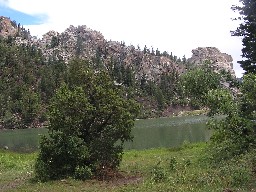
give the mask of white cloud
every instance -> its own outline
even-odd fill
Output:
[[[52,0],[8,0],[8,6],[12,8],[31,15],[35,15],[46,14],[48,17],[42,25],[27,26],[33,35],[41,35],[51,29],[61,32],[70,25],[86,25],[92,29],[102,32],[105,38],[120,41],[124,41],[128,44],[140,45],[142,49],[146,45],[150,47],[158,48],[162,51],[172,52],[181,57],[185,54],[187,57],[191,57],[191,50],[200,46],[214,46],[218,48],[222,51],[232,55],[234,59],[234,68],[237,72],[237,76],[241,76],[241,69],[236,61],[241,59],[241,41],[237,38],[231,37],[230,30],[234,30],[238,24],[230,20],[234,15],[230,8],[234,4],[238,4],[240,0],[217,0],[213,1],[209,0],[157,0],[94,0],[74,0],[70,1]],[[0,2],[6,3],[6,1],[0,0]]]

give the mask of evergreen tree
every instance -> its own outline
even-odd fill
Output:
[[[247,59],[240,61],[239,62],[247,75],[247,73],[256,73],[256,10],[256,0],[239,0],[242,4],[242,6],[233,6],[232,9],[239,12],[241,16],[242,17],[238,17],[243,20],[243,21],[237,29],[231,33],[235,36],[239,36],[243,37],[242,42],[243,42],[242,57]]]
[[[162,56],[169,57],[169,55],[167,51],[165,51],[161,54],[164,55]]]
[[[182,63],[185,64],[186,64],[187,60],[185,56],[185,54],[182,58]]]
[[[156,51],[156,56],[160,56],[161,54],[159,50],[158,51],[158,47]]]
[[[143,51],[144,54],[148,53],[147,52],[147,46],[145,44]]]
[[[135,78],[133,70],[129,67],[128,66],[125,70],[125,72],[124,77],[125,75],[124,84],[129,87],[136,85],[135,84]]]
[[[151,55],[155,55],[155,52],[153,47],[151,47]]]
[[[145,74],[142,74],[140,82],[140,87],[143,91],[144,90],[146,89],[146,85],[147,81],[146,76]]]
[[[169,73],[163,74],[162,74],[160,78],[160,84],[159,86],[162,91],[163,94],[166,100],[171,102],[171,101],[177,93],[177,89],[178,77],[178,73],[174,70]]]
[[[51,48],[53,48],[59,45],[59,40],[57,36],[53,36],[51,40]]]

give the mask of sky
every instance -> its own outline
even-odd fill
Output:
[[[143,49],[145,45],[149,48],[159,49],[161,52],[166,51],[180,57],[184,55],[188,58],[192,56],[191,50],[200,47],[217,47],[220,51],[231,55],[233,58],[234,69],[237,77],[241,77],[243,72],[237,61],[242,60],[241,55],[242,43],[240,37],[232,37],[230,31],[235,30],[240,23],[231,20],[239,15],[231,10],[231,6],[239,4],[239,0],[146,0],[55,0],[0,0],[0,15],[9,17],[30,30],[31,34],[39,38],[45,33],[51,30],[62,32],[71,25],[85,25],[93,30],[100,31],[107,40],[120,41],[124,41],[126,45],[138,45]]]

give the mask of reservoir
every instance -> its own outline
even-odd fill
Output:
[[[173,147],[177,147],[181,145],[185,142],[192,142],[190,143],[208,141],[212,132],[206,128],[206,123],[209,118],[203,115],[201,116],[196,116],[174,117],[165,118],[145,119],[135,121],[135,126],[131,134],[134,136],[133,142],[129,142],[125,143],[125,150],[135,149],[140,150],[153,148],[166,147],[168,148]],[[30,129],[8,130],[4,130],[0,131],[0,148],[3,148],[7,146],[9,150],[21,152],[30,152],[38,150],[39,143],[41,135],[47,134],[47,128],[41,128],[39,129]]]

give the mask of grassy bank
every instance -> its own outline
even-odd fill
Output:
[[[155,149],[139,151],[126,151],[120,168],[121,174],[111,181],[98,181],[94,180],[86,181],[76,181],[72,179],[68,179],[44,183],[33,182],[33,165],[37,154],[23,154],[13,153],[6,151],[0,151],[0,191],[90,191],[169,191],[198,191],[221,191],[228,189],[235,191],[252,191],[256,190],[255,178],[250,169],[246,156],[241,157],[225,163],[214,166],[208,164],[204,157],[204,151],[206,147],[205,143],[198,144],[184,144],[181,148],[165,149]]]

